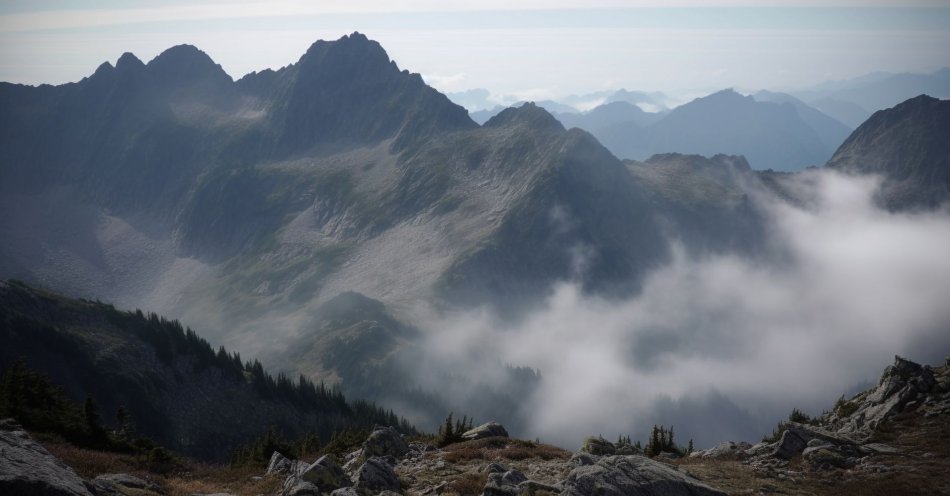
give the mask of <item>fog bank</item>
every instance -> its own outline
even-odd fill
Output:
[[[555,286],[544,307],[514,327],[501,328],[484,312],[456,314],[432,323],[426,348],[451,364],[453,374],[477,378],[502,389],[498,363],[535,368],[541,372],[540,384],[522,401],[524,432],[512,433],[576,448],[586,435],[602,434],[609,439],[625,433],[643,439],[654,423],[675,424],[679,443],[694,437],[698,448],[727,439],[757,441],[795,406],[813,414],[832,406],[837,396],[873,382],[897,353],[925,363],[940,360],[950,351],[950,256],[950,216],[946,212],[892,213],[876,208],[871,200],[877,184],[873,179],[846,177],[826,170],[800,174],[796,187],[808,206],[795,206],[762,194],[756,199],[768,216],[769,237],[765,253],[751,259],[729,254],[691,256],[674,241],[672,262],[649,275],[641,293],[627,301],[613,301],[585,295],[569,280]],[[429,370],[419,383],[434,382]],[[479,397],[469,397],[468,405],[478,404]]]

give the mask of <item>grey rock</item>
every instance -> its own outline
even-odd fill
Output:
[[[814,427],[807,427],[803,425],[795,423],[788,423],[780,440],[775,445],[770,455],[787,460],[804,451],[810,441],[814,439],[819,439],[833,445],[851,444],[846,440],[837,438]]]
[[[558,493],[563,489],[560,487],[554,486],[531,480],[527,480],[518,484],[519,489],[522,494],[534,494],[538,492],[544,492],[554,494]]]
[[[394,459],[383,457],[373,457],[366,460],[359,469],[355,479],[354,487],[360,490],[378,491],[389,490],[398,492],[400,488],[399,480],[394,470]]]
[[[95,491],[98,496],[121,496],[133,492],[141,496],[165,494],[161,488],[156,484],[128,474],[103,474],[96,477],[92,482]]]
[[[384,456],[388,456],[399,457],[409,451],[409,447],[403,439],[400,433],[391,427],[384,427],[376,426],[373,431],[367,438],[363,444],[361,456],[365,458]]]
[[[612,455],[616,453],[616,448],[612,443],[601,437],[596,437],[592,436],[585,439],[579,451],[600,456],[606,455]]]
[[[482,471],[484,472],[491,473],[499,472],[502,473],[507,471],[508,469],[502,465],[494,462],[492,462],[485,466]]]
[[[288,481],[295,481],[288,487],[285,486],[283,493],[284,496],[320,496],[321,494],[320,488],[316,485],[310,482],[294,479],[288,479]]]
[[[516,470],[510,470],[502,473],[498,472],[490,473],[482,494],[484,496],[512,496],[520,494],[528,489],[519,485],[528,481],[527,477],[521,472]]]
[[[462,434],[462,438],[468,440],[473,440],[491,437],[509,437],[509,435],[505,428],[500,423],[493,421],[491,421],[469,430]]]
[[[360,494],[355,488],[351,487],[347,487],[343,488],[337,489],[331,492],[331,496],[360,496]]]
[[[895,355],[894,363],[885,369],[876,387],[863,396],[853,399],[859,403],[856,410],[845,417],[836,419],[837,432],[842,435],[849,435],[858,439],[867,439],[881,422],[905,410],[908,404],[924,396],[933,389],[937,382],[930,367],[920,365]]]
[[[0,494],[23,495],[37,494],[55,496],[91,496],[90,490],[86,486],[84,482],[73,470],[60,460],[53,456],[39,444],[32,440],[28,433],[11,419],[0,420]]]
[[[893,454],[900,453],[898,449],[892,446],[886,444],[880,443],[866,443],[860,447],[872,453],[881,454]]]
[[[569,466],[573,468],[578,466],[593,465],[600,459],[600,456],[594,455],[589,454],[591,453],[580,452],[576,452],[571,458],[568,463]]]
[[[605,456],[595,464],[580,466],[573,469],[563,483],[562,495],[638,496],[722,496],[726,494],[701,483],[694,478],[682,473],[671,467],[639,455]]]
[[[746,456],[746,450],[752,449],[752,445],[746,442],[736,442],[728,441],[719,444],[711,448],[699,452],[702,458],[716,458],[729,456],[742,457]]]
[[[309,483],[315,486],[322,492],[330,492],[336,489],[352,485],[351,481],[345,472],[330,457],[325,455],[306,468],[299,476],[300,481]]]
[[[274,451],[270,459],[265,475],[270,475],[274,474],[287,475],[293,471],[294,465],[293,461],[277,451]]]
[[[751,457],[754,456],[764,455],[770,453],[774,448],[774,444],[764,442],[760,442],[747,449],[744,454]]]

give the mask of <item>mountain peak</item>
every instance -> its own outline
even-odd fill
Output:
[[[192,45],[184,44],[168,48],[148,63],[147,67],[152,75],[161,82],[191,82],[206,81],[231,82],[230,76],[204,52]]]
[[[144,63],[133,54],[130,52],[125,52],[120,56],[115,65],[115,69],[121,72],[124,72],[141,69],[145,67]]]
[[[520,125],[524,125],[536,130],[551,130],[564,131],[563,125],[553,116],[541,107],[532,102],[528,102],[519,107],[511,107],[504,110],[485,123],[484,127],[496,128]]]

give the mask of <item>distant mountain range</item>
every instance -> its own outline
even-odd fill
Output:
[[[824,113],[852,127],[857,127],[874,112],[893,107],[901,102],[919,95],[924,94],[941,99],[950,98],[950,68],[944,68],[929,74],[903,73],[899,74],[885,73],[876,73],[854,79],[824,83],[811,89],[793,92],[795,96],[807,102]]]
[[[214,342],[262,357],[290,373],[303,372],[368,397],[383,399],[387,391],[412,391],[415,385],[397,366],[416,360],[420,313],[483,309],[501,322],[515,322],[548,297],[554,283],[571,281],[587,294],[613,298],[636,294],[648,273],[672,258],[671,238],[695,253],[754,253],[762,243],[766,217],[753,197],[781,193],[780,175],[753,169],[793,170],[826,164],[857,173],[882,173],[896,185],[884,199],[895,209],[938,204],[947,200],[946,102],[922,96],[875,114],[835,151],[834,141],[845,138],[846,127],[789,95],[762,93],[753,98],[727,89],[662,113],[648,113],[631,103],[643,94],[600,95],[613,101],[582,114],[552,114],[534,103],[504,109],[479,126],[464,109],[395,64],[379,44],[356,32],[337,41],[318,41],[294,64],[232,80],[205,54],[192,46],[173,47],[146,64],[127,53],[76,84],[33,87],[0,83],[0,278],[16,278],[71,295],[104,299],[126,308],[145,308],[189,323]],[[481,395],[485,409],[523,394],[534,376],[513,366],[510,390]],[[427,398],[444,415],[445,398]]]

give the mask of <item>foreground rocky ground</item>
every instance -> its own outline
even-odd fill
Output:
[[[191,464],[163,475],[135,470],[134,465],[120,456],[80,450],[53,443],[42,446],[11,422],[0,422],[0,494],[118,495],[199,494],[280,494],[284,496],[406,494],[449,494],[499,496],[523,494],[677,495],[766,494],[810,495],[855,494],[950,494],[950,366],[931,368],[898,358],[885,370],[877,386],[850,399],[843,399],[830,411],[814,419],[805,417],[784,423],[777,441],[754,444],[729,442],[682,457],[664,453],[651,459],[629,444],[618,445],[592,437],[575,454],[549,445],[509,438],[501,425],[489,423],[465,433],[466,440],[440,448],[419,440],[406,441],[393,428],[377,427],[359,448],[340,458],[329,455],[312,462],[291,460],[275,452],[266,471],[242,470]]]

